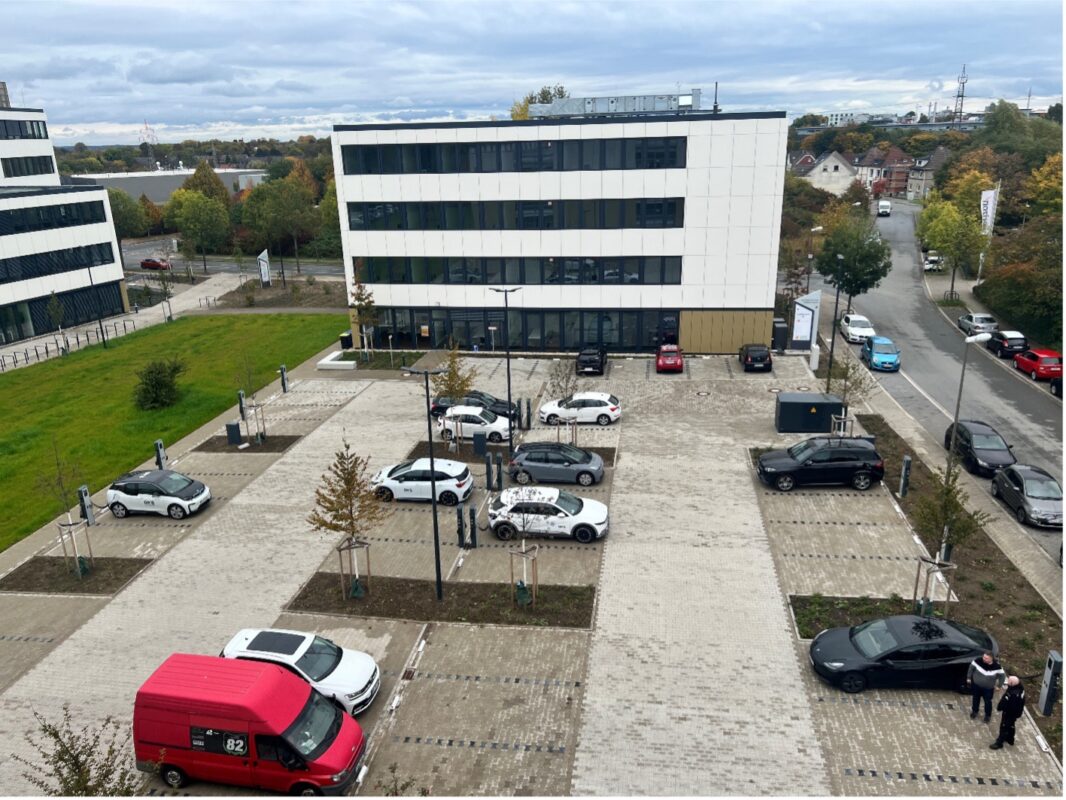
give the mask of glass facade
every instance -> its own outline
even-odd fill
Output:
[[[648,137],[635,138],[410,144],[346,145],[341,147],[344,175],[480,173],[682,168],[686,166],[686,137]]]
[[[55,170],[54,159],[50,156],[25,156],[25,157],[0,158],[0,163],[4,177],[8,178],[48,174],[53,174]]]
[[[48,139],[47,123],[42,120],[6,120],[0,119],[0,139]]]
[[[569,200],[404,202],[352,202],[347,204],[350,231],[398,230],[537,230],[570,229],[671,228],[684,227],[684,197]]]
[[[0,284],[8,283],[101,265],[114,263],[113,249],[110,243],[101,243],[4,259],[0,259]]]
[[[96,320],[98,316],[106,317],[124,313],[118,281],[56,294],[64,309],[64,328]],[[41,335],[54,329],[47,311],[50,295],[23,302],[0,306],[0,344],[16,341]]]
[[[0,236],[105,222],[106,216],[102,200],[85,202],[29,207],[6,210],[0,210]]]
[[[660,285],[681,283],[682,261],[680,256],[659,257],[547,258],[523,258],[353,257],[353,266],[357,280],[367,284],[522,284],[561,284],[592,285],[645,284]],[[2,281],[2,262],[0,262],[0,281]]]

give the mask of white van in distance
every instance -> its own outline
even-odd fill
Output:
[[[877,208],[877,216],[890,216],[891,212],[891,202],[888,200],[879,200]]]

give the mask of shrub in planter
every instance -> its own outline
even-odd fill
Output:
[[[176,402],[180,394],[177,382],[177,377],[187,369],[185,365],[178,357],[167,360],[150,361],[142,370],[137,373],[139,381],[135,389],[134,399],[138,407],[144,410],[152,410],[171,406]]]

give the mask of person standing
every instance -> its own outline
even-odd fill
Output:
[[[971,689],[973,698],[970,718],[975,719],[978,713],[982,698],[984,702],[984,722],[989,724],[992,712],[992,701],[995,690],[1002,686],[1006,676],[1001,666],[990,651],[986,651],[980,658],[975,658],[970,664],[967,674],[967,682]]]
[[[1025,701],[1025,695],[1023,685],[1018,677],[1012,675],[1007,680],[1007,687],[996,707],[1001,713],[1001,720],[999,733],[995,742],[990,745],[990,749],[997,750],[1002,748],[1004,743],[1014,746],[1015,736],[1015,724],[1024,711]]]

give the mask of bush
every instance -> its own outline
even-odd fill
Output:
[[[135,389],[135,403],[143,410],[153,410],[169,407],[177,401],[180,394],[176,378],[187,370],[185,365],[179,358],[149,362],[138,374],[139,382]]]
[[[1030,340],[1054,346],[1062,339],[1062,284],[1061,271],[1042,270],[1031,264],[1015,264],[999,268],[982,283],[976,287],[974,293],[992,312],[1010,320],[1011,326],[1022,330]]]
[[[316,278],[313,274],[309,274],[306,278],[306,283],[308,287],[313,287],[316,282]]]

